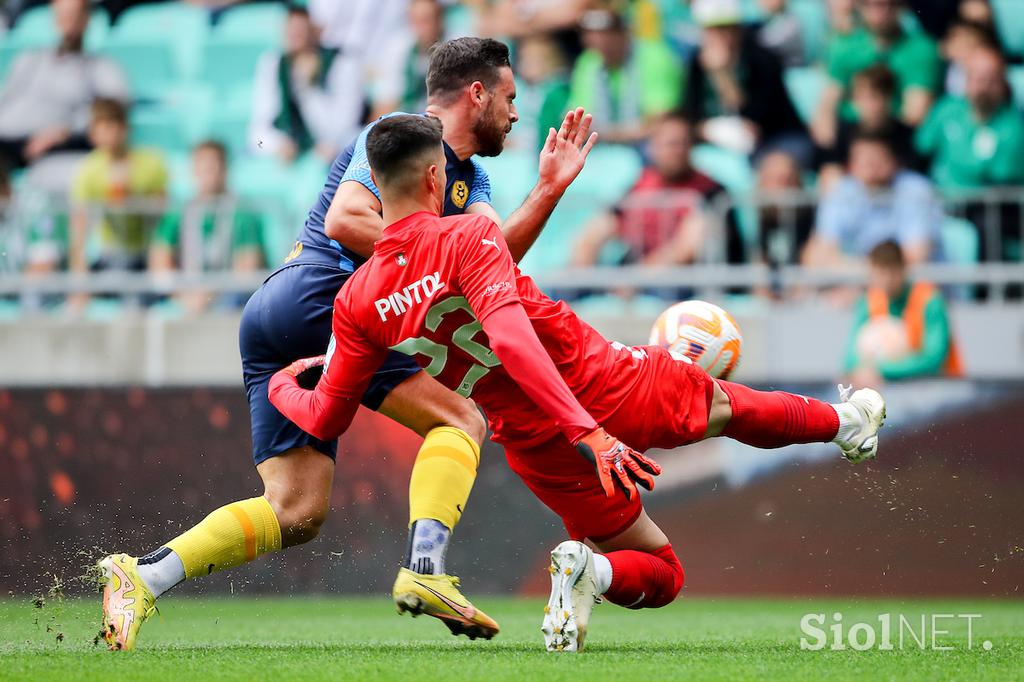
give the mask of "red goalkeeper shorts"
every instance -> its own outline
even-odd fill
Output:
[[[635,386],[618,406],[584,405],[608,432],[635,449],[643,451],[653,447],[666,448],[676,447],[702,439],[705,434],[714,390],[714,381],[703,370],[658,348],[644,347],[648,356],[638,369],[640,376],[622,378]],[[612,498],[606,496],[592,464],[581,456],[565,438],[560,435],[540,445],[520,448],[514,443],[505,444],[506,456],[510,466],[542,502],[560,516],[571,538],[578,540],[588,538],[596,542],[612,538],[629,528],[643,511],[639,495],[631,502],[620,489]]]

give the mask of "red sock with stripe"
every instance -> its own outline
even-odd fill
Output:
[[[684,581],[684,570],[678,558],[673,551],[670,543],[650,553],[631,550],[615,551],[603,554],[612,566],[612,584],[603,596],[611,602],[631,609],[650,608],[659,608],[672,602],[680,591]]]
[[[798,443],[831,442],[836,436],[841,423],[835,408],[829,404],[812,398],[779,391],[773,392],[757,391],[741,384],[718,380],[718,384],[730,398],[732,416],[722,435],[759,448],[775,448]]]

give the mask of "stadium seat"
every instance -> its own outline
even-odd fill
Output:
[[[1016,104],[1018,108],[1024,108],[1024,65],[1012,65],[1008,67],[1007,76]]]
[[[797,67],[787,69],[784,74],[784,79],[787,91],[802,119],[806,122],[811,121],[827,82],[827,77],[818,67],[811,67]]]
[[[131,7],[123,13],[109,35],[108,46],[123,45],[131,46],[134,50],[130,57],[143,58],[146,52],[143,48],[148,46],[150,51],[170,55],[170,61],[174,66],[175,80],[193,78],[198,71],[202,45],[205,41],[209,31],[208,15],[203,9],[184,3],[169,2],[154,4],[147,4]],[[162,55],[159,59],[150,58],[153,62],[161,63],[169,58]]]
[[[213,29],[214,35],[219,38],[238,38],[277,46],[281,43],[287,12],[282,4],[258,3],[233,6],[226,9]]]
[[[136,106],[131,113],[131,132],[133,144],[171,151],[187,149],[188,141],[182,123],[184,116],[183,112],[175,108],[160,105]]]
[[[0,84],[2,84],[6,78],[7,74],[21,50],[19,47],[6,42],[0,45]]]
[[[958,264],[973,264],[978,262],[980,245],[978,231],[974,224],[962,218],[947,217],[943,223],[941,230],[941,238],[943,251],[947,261]]]
[[[227,38],[213,37],[203,45],[199,73],[200,80],[213,86],[217,92],[241,83],[249,83],[253,81],[257,65],[261,56],[276,44],[265,41],[231,37]]]
[[[28,10],[19,17],[17,22],[3,38],[3,44],[23,48],[57,45],[58,37],[53,21],[50,5],[41,5]],[[91,14],[84,41],[86,49],[95,50],[102,47],[109,31],[109,19],[105,10],[95,10]]]
[[[1011,55],[1024,55],[1024,10],[1020,0],[991,0],[995,18],[995,23],[1004,47]]]
[[[821,0],[792,0],[789,4],[789,11],[800,21],[806,57],[809,62],[816,62],[824,56],[828,33],[827,12],[825,5]]]
[[[146,100],[161,100],[182,76],[173,48],[166,44],[152,42],[147,39],[121,39],[111,40],[102,52],[107,56],[118,62],[127,75],[132,93],[136,98]]]
[[[693,162],[695,167],[715,180],[727,189],[731,194],[745,194],[753,188],[754,182],[754,174],[748,158],[744,155],[707,144],[702,144],[693,149]]]

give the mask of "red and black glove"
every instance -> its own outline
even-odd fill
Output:
[[[616,483],[622,488],[629,500],[633,500],[638,493],[636,483],[649,490],[653,490],[654,484],[653,476],[661,474],[661,468],[657,463],[625,445],[599,427],[579,440],[575,445],[579,453],[594,464],[606,496],[610,497],[614,496]]]

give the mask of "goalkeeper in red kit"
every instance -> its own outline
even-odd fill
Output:
[[[440,217],[446,183],[440,121],[401,115],[383,119],[370,132],[366,142],[369,164],[382,197],[385,230],[369,261],[350,278],[335,299],[332,340],[324,357],[300,361],[277,373],[269,383],[270,400],[287,418],[318,439],[331,440],[343,433],[357,410],[367,382],[392,349],[411,355],[445,386],[475,400],[487,414],[495,441],[504,446],[509,464],[535,494],[562,519],[571,538],[552,551],[552,591],[542,625],[549,650],[578,650],[583,642],[592,606],[601,597],[630,608],[659,607],[672,601],[683,585],[684,571],[666,536],[644,511],[636,485],[651,489],[660,467],[639,453],[649,448],[678,446],[721,434],[763,448],[810,442],[836,442],[851,461],[874,457],[886,407],[880,394],[865,388],[835,405],[788,393],[755,391],[739,384],[714,379],[685,358],[658,347],[628,347],[608,342],[564,305],[547,298],[529,278],[518,272],[498,227],[485,216]],[[298,374],[321,363],[324,373],[314,391],[299,387]],[[601,554],[582,543],[590,539]]]

